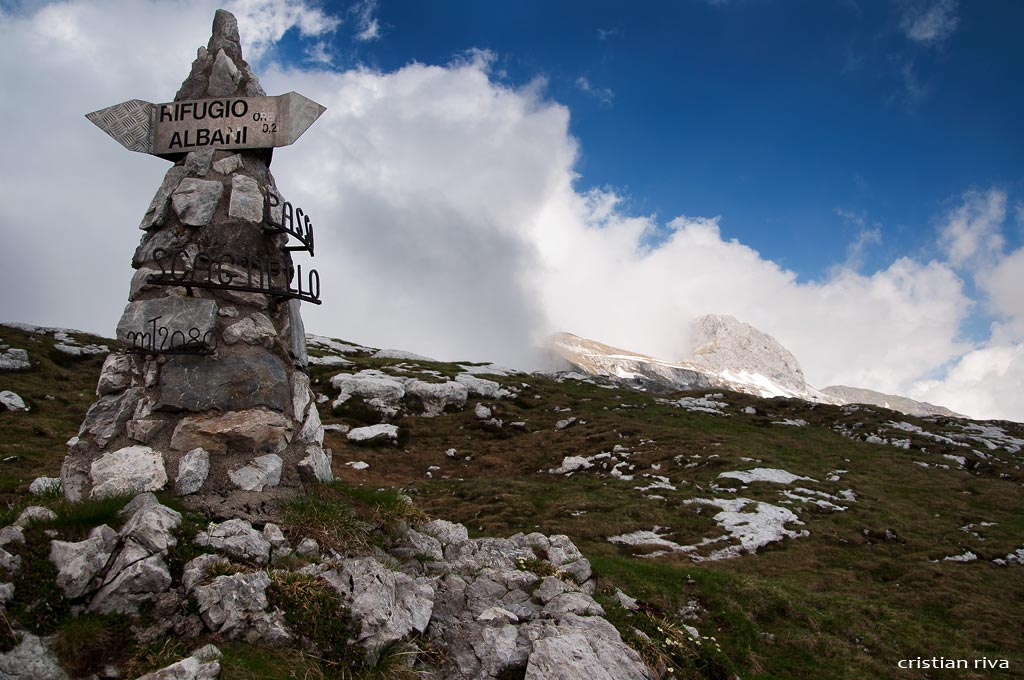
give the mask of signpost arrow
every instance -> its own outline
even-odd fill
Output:
[[[161,156],[183,153],[206,147],[225,149],[254,149],[279,147],[293,144],[326,109],[321,105],[295,92],[273,97],[245,97],[191,100],[154,104],[140,100],[131,100],[87,114],[88,119],[129,150]]]

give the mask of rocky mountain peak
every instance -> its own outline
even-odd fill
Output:
[[[710,314],[693,320],[691,336],[691,352],[684,360],[710,373],[722,375],[726,372],[732,376],[763,376],[773,383],[793,391],[803,391],[806,386],[803,372],[795,356],[770,335],[731,316]]]

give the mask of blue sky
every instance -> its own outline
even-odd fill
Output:
[[[949,3],[944,14],[940,3],[753,0],[632,3],[627,10],[618,2],[431,3],[385,0],[373,8],[380,32],[376,41],[350,41],[361,25],[349,5],[324,5],[348,19],[327,47],[336,67],[367,66],[389,72],[414,61],[441,65],[467,49],[485,49],[496,53],[496,78],[514,85],[545,78],[547,95],[571,108],[571,132],[580,140],[579,188],[613,186],[628,199],[628,210],[669,219],[676,215],[720,215],[723,238],[736,238],[806,279],[818,279],[841,260],[864,227],[881,230],[863,251],[862,266],[870,270],[908,252],[934,256],[935,220],[967,188],[999,186],[1015,197],[1024,197],[1024,133],[1024,89],[1019,85],[1024,61],[1024,2]],[[906,17],[920,17],[939,4],[935,38],[914,40]],[[303,61],[303,52],[285,40],[279,57]],[[1021,229],[1006,234],[1010,246],[1020,243]]]
[[[300,92],[328,108],[295,145],[275,152],[272,169],[281,193],[313,218],[323,303],[303,310],[308,330],[373,346],[403,349],[443,359],[493,360],[528,369],[541,365],[537,349],[550,332],[564,331],[675,361],[689,355],[691,321],[704,314],[729,314],[774,336],[797,357],[811,386],[846,384],[932,401],[971,415],[1024,419],[1024,141],[1021,134],[1024,3],[956,0],[678,0],[674,2],[470,2],[266,0],[0,0],[0,124],[11,131],[0,159],[0,289],[20,292],[0,298],[0,318],[111,334],[124,307],[139,222],[166,170],[166,161],[125,151],[89,124],[82,114],[133,98],[168,102],[186,75],[219,5],[237,14],[246,57],[268,93]]]

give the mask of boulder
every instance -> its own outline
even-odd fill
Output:
[[[279,452],[287,446],[290,439],[290,422],[279,413],[262,409],[250,409],[228,412],[220,415],[188,416],[179,422],[171,438],[171,448],[180,451],[190,451],[197,448],[203,448],[209,452],[222,453],[228,449],[258,452]]]
[[[534,642],[524,677],[528,680],[577,680],[584,677],[590,680],[651,680],[653,675],[636,652],[622,642],[620,635],[610,623],[599,617],[580,617],[570,614],[553,629],[542,630],[548,634]]]
[[[90,611],[106,614],[112,613],[133,614],[137,613],[139,605],[155,594],[163,592],[170,588],[172,581],[171,575],[167,566],[159,555],[152,555],[143,559],[131,562],[97,592],[89,606]]]
[[[288,327],[289,341],[289,351],[294,361],[295,365],[301,368],[305,368],[309,360],[304,327],[300,312],[301,306],[301,301],[291,298],[288,302],[288,315],[289,323]]]
[[[232,176],[232,186],[228,213],[230,217],[240,219],[254,223],[259,223],[263,221],[265,200],[258,183],[254,178],[239,174]]]
[[[306,415],[306,410],[312,399],[313,394],[310,388],[309,376],[301,371],[295,371],[292,377],[292,399],[293,419],[297,422],[304,422]]]
[[[503,389],[498,382],[482,378],[477,377],[467,373],[459,374],[455,379],[457,382],[465,386],[470,394],[487,399],[497,399],[510,394],[507,390]]]
[[[217,524],[211,523],[207,529],[198,533],[195,539],[196,544],[225,552],[236,557],[261,564],[266,564],[269,560],[271,545],[259,531],[255,530],[248,521],[236,518]]]
[[[131,358],[127,354],[113,353],[107,356],[102,367],[96,390],[98,396],[120,392],[128,388],[131,384],[132,364]]]
[[[297,436],[299,442],[321,445],[323,444],[324,430],[317,407],[314,403],[309,409],[307,417]]]
[[[378,424],[357,428],[350,430],[347,434],[347,439],[351,442],[359,444],[370,444],[386,442],[397,443],[398,437],[398,427],[391,424]]]
[[[23,349],[18,349],[10,348],[0,353],[0,370],[7,371],[17,371],[30,369],[31,365],[27,351]]]
[[[306,456],[298,464],[298,472],[305,483],[323,483],[333,481],[333,475],[331,461],[332,457],[329,449],[325,450],[319,446],[311,445],[306,447]]]
[[[451,544],[458,544],[469,540],[467,528],[463,525],[439,519],[437,519],[419,527],[421,532],[437,539],[445,547]]]
[[[395,404],[405,396],[405,387],[402,381],[373,369],[367,369],[355,374],[337,374],[331,380],[331,385],[341,393],[336,403],[343,402],[352,396],[360,397],[367,401],[377,399],[386,404]]]
[[[277,331],[272,321],[265,315],[261,313],[253,313],[227,327],[223,333],[224,342],[229,345],[240,343],[252,345],[259,345],[266,348],[272,348],[277,335]]]
[[[68,677],[61,667],[57,659],[41,639],[25,631],[22,636],[19,644],[9,652],[0,654],[0,678],[14,680],[68,680]]]
[[[245,491],[261,491],[266,487],[277,486],[280,482],[283,463],[282,459],[275,454],[267,454],[254,459],[248,464],[238,469],[229,471],[229,477],[236,486]]]
[[[416,579],[406,574],[387,569],[371,557],[343,560],[334,568],[321,575],[342,597],[348,605],[353,616],[361,625],[358,641],[368,651],[417,633],[423,633],[427,628],[433,607],[434,589],[428,579]]]
[[[218,181],[185,178],[178,185],[171,195],[171,204],[180,221],[186,225],[199,227],[208,225],[213,217],[224,188],[222,183]]]
[[[188,153],[185,160],[184,167],[189,174],[194,176],[205,177],[209,172],[216,149],[213,147],[207,147]]]
[[[56,582],[69,600],[80,597],[90,590],[94,580],[102,571],[117,546],[117,532],[104,524],[93,529],[86,540],[75,542],[68,542],[56,540],[51,541],[49,558],[58,571]]]
[[[99,497],[117,494],[159,490],[165,486],[168,480],[161,454],[148,446],[136,445],[109,452],[93,461],[90,467],[90,477],[92,484],[91,497]]]
[[[242,160],[240,154],[234,154],[213,163],[212,167],[215,172],[226,175],[230,174],[242,167]]]
[[[279,611],[267,612],[269,604],[265,591],[272,581],[266,571],[252,573],[240,573],[215,577],[209,584],[197,585],[192,591],[199,608],[200,616],[207,627],[215,633],[231,638],[241,638],[251,642],[262,641],[273,644],[281,644],[290,641],[292,636],[284,620],[283,614]]]
[[[468,388],[459,382],[452,381],[440,383],[426,382],[414,379],[405,383],[406,395],[419,401],[424,409],[423,415],[429,417],[441,414],[448,408],[461,409],[465,404],[468,397]]]
[[[162,224],[166,218],[168,202],[172,194],[187,174],[187,170],[182,166],[175,165],[168,170],[159,189],[154,196],[139,226],[140,229],[146,231]]]
[[[220,676],[220,667],[219,660],[222,654],[216,646],[209,644],[193,652],[192,655],[159,670],[140,677],[136,680],[217,680]]]
[[[242,73],[222,48],[217,53],[209,78],[207,93],[215,97],[225,97],[235,94],[239,84],[243,77]]]
[[[23,399],[17,394],[8,390],[0,391],[0,404],[10,411],[27,411],[28,409]]]
[[[213,300],[190,297],[186,298],[171,296],[128,302],[117,326],[117,338],[128,347],[142,350],[154,348],[158,351],[177,350],[184,347],[201,351],[214,348],[216,344],[217,303]]]
[[[133,416],[143,393],[142,388],[128,388],[120,393],[101,396],[88,410],[79,432],[80,436],[86,433],[90,434],[99,448],[104,448],[108,442],[122,432],[127,421]]]
[[[162,553],[178,543],[172,532],[181,525],[182,517],[180,513],[159,503],[154,495],[148,492],[131,501],[139,506],[133,509],[130,503],[122,513],[130,516],[119,532],[123,538],[132,538],[153,554]]]
[[[210,467],[209,460],[209,453],[200,446],[187,452],[179,461],[178,472],[175,482],[176,492],[181,495],[188,495],[199,491],[208,476]]]
[[[48,508],[40,506],[29,506],[24,509],[13,523],[13,526],[18,527],[23,529],[36,522],[49,522],[57,519],[56,513]]]
[[[284,413],[290,404],[291,397],[286,366],[278,356],[261,351],[251,355],[238,355],[213,359],[209,357],[183,356],[170,356],[162,368],[159,398],[155,407],[158,410],[176,410],[205,411],[210,410],[237,411],[262,405]]]

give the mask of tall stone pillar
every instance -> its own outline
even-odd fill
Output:
[[[272,140],[274,134],[305,115],[307,127],[324,108],[294,94],[268,98],[242,56],[236,20],[229,12],[217,11],[209,44],[200,51],[172,104],[153,105],[135,100],[88,116],[128,148],[153,153],[173,162],[139,226],[145,232],[131,264],[136,271],[116,334],[127,348],[106,358],[97,388],[98,401],[90,408],[61,468],[64,493],[71,501],[114,493],[168,488],[217,515],[261,516],[270,500],[294,492],[303,482],[331,480],[330,452],[323,449],[323,430],[310,387],[300,301],[319,302],[319,278],[307,266],[293,262],[292,252],[312,249],[312,230],[308,217],[283,199],[269,170],[273,147],[292,142]],[[300,246],[289,245],[289,236],[299,239]]]

